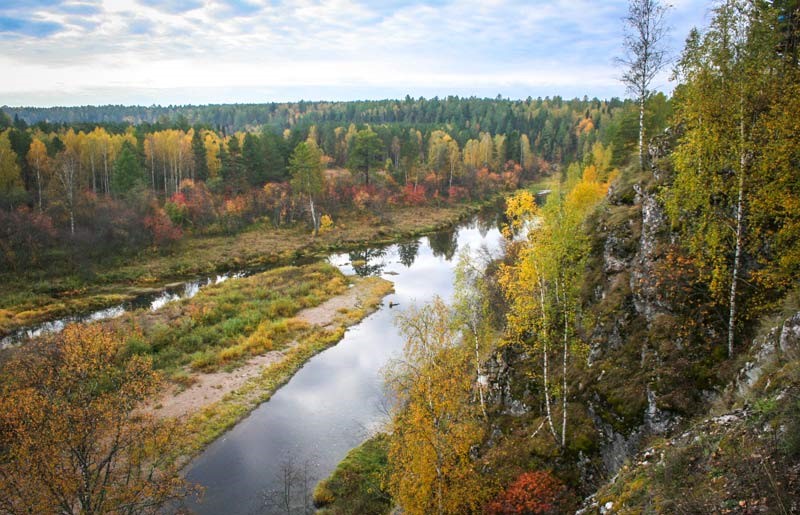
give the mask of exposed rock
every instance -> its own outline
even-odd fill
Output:
[[[787,352],[792,349],[797,349],[800,345],[800,312],[799,312],[785,321],[781,330],[779,345],[781,352]]]
[[[664,311],[664,306],[659,305],[657,292],[658,286],[655,280],[654,272],[657,244],[665,231],[666,223],[666,216],[663,208],[654,194],[645,192],[637,187],[637,198],[641,203],[642,226],[638,249],[631,268],[630,288],[634,296],[634,302],[637,312],[645,316],[648,322],[651,322],[657,313]]]
[[[659,409],[656,402],[656,396],[652,389],[648,386],[647,393],[648,406],[645,415],[645,427],[648,432],[652,434],[664,434],[677,425],[681,421],[679,417],[667,411]]]
[[[615,430],[613,426],[598,416],[594,407],[589,405],[589,413],[593,420],[596,427],[602,438],[602,442],[600,446],[600,452],[605,470],[609,475],[615,474],[623,465],[626,459],[635,453],[637,449],[643,433],[641,429],[635,430],[627,436]]]
[[[509,346],[492,355],[484,364],[487,389],[486,402],[496,408],[500,413],[515,416],[520,416],[531,412],[530,407],[520,399],[513,396],[511,387],[512,373],[509,363],[519,360],[523,360],[527,357],[524,353],[517,356]]]

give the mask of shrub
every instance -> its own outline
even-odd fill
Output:
[[[180,227],[176,226],[161,208],[153,214],[145,217],[144,222],[145,227],[149,230],[152,236],[153,244],[158,247],[166,247],[181,239],[183,233]]]
[[[485,512],[490,515],[511,514],[554,514],[560,512],[561,504],[565,501],[566,487],[562,482],[546,471],[535,471],[521,474],[510,486],[486,507]]]

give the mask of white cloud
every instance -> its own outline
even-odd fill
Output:
[[[417,91],[469,92],[514,91],[522,97],[527,87],[532,95],[582,93],[600,96],[623,93],[611,61],[619,47],[625,2],[492,0],[478,0],[397,4],[387,8],[371,2],[352,0],[299,0],[276,3],[265,0],[206,0],[181,11],[183,3],[170,0],[102,0],[96,12],[90,12],[93,3],[72,1],[33,9],[25,16],[62,27],[55,33],[41,37],[18,35],[0,39],[0,71],[6,79],[0,86],[0,104],[26,101],[47,104],[48,91],[56,104],[70,94],[84,98],[90,92],[102,92],[104,102],[125,102],[137,92],[202,90],[226,97],[206,101],[236,101],[235,92],[259,90],[285,97],[316,86],[322,91],[406,91],[415,96]],[[681,29],[699,8],[697,0],[680,0]],[[69,11],[85,9],[88,13],[77,17]]]

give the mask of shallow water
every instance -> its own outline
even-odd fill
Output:
[[[128,310],[146,308],[155,311],[171,302],[194,297],[201,289],[209,285],[221,283],[231,278],[239,278],[256,272],[248,270],[215,275],[171,286],[161,290],[141,295],[130,301],[84,314],[67,316],[16,330],[11,334],[0,339],[0,349],[20,344],[30,339],[60,332],[70,323],[86,323],[116,318],[122,315]]]

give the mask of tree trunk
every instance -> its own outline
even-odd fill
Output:
[[[38,198],[38,204],[39,210],[41,213],[43,209],[42,206],[42,190],[41,177],[40,166],[37,166],[36,169],[37,180]]]
[[[318,235],[319,225],[315,210],[314,202],[312,197],[309,197],[311,216],[312,216],[313,232],[313,236],[315,237]]]
[[[745,136],[743,105],[741,109],[740,126],[740,148],[738,192],[736,223],[736,236],[734,260],[731,280],[730,297],[730,303],[728,325],[728,356],[732,358],[735,335],[735,328],[737,309],[736,295],[737,293],[737,285],[740,273],[741,259],[743,240],[744,196],[745,180],[745,174],[747,163],[747,158],[744,146]],[[743,104],[743,99],[739,102]]]
[[[108,158],[108,150],[106,149],[103,154],[105,179],[104,180],[104,190],[107,196],[109,192],[109,181]]]
[[[640,171],[644,171],[644,122],[645,100],[645,95],[646,94],[642,93],[639,100],[639,163]]]
[[[70,194],[69,206],[70,218],[70,228],[71,236],[74,236],[75,232],[75,227],[74,208],[72,199],[72,195]]]
[[[547,329],[547,321],[544,288],[540,279],[539,282],[540,304],[541,307],[543,324],[543,381],[545,400],[546,417],[550,431],[557,443],[558,437],[552,419],[550,394],[549,391],[549,383],[548,344],[549,332]]]
[[[92,190],[95,195],[97,193],[96,180],[96,176],[95,157],[93,153],[91,153],[90,156],[90,164],[92,172]]]

